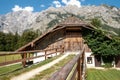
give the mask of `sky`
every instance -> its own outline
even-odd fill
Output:
[[[47,9],[47,8],[52,6],[53,7],[57,7],[55,8],[60,7],[61,7],[69,5],[76,5],[78,7],[89,5],[94,5],[99,6],[97,5],[105,4],[118,7],[119,9],[120,7],[120,0],[0,0],[0,15],[5,14],[10,12],[21,11],[19,10],[24,10],[32,12],[39,12],[43,10]]]

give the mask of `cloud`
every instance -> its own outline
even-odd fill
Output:
[[[42,4],[41,6],[40,4],[40,7],[44,7],[46,6]]]
[[[32,12],[34,9],[33,7],[29,6],[22,9],[28,11]]]
[[[12,7],[12,11],[14,12],[19,11],[27,11],[31,12],[35,9],[33,7],[29,6],[23,8],[18,5],[15,5],[13,9]]]
[[[62,6],[60,2],[58,1],[53,1],[53,3],[55,6],[56,7],[61,7]]]
[[[15,5],[13,9],[12,7],[12,11],[15,11],[13,12],[18,11],[22,10],[22,7],[20,7],[17,5]]]
[[[77,7],[81,7],[81,2],[78,0],[62,0],[62,4],[63,3],[66,5],[76,5]]]

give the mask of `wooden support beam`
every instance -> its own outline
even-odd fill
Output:
[[[28,53],[28,58],[30,58],[30,53]],[[31,59],[27,60],[30,61],[30,60]]]
[[[22,62],[24,68],[26,65],[26,63],[27,53],[25,53],[21,55],[22,57],[22,59],[24,59]]]
[[[57,55],[57,49],[55,49],[56,53],[56,57]]]
[[[47,58],[47,51],[45,51],[45,61]]]

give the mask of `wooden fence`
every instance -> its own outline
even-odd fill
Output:
[[[83,50],[77,55],[68,63],[58,71],[54,73],[51,77],[52,78],[47,79],[50,80],[84,80],[85,76],[85,74],[86,70],[85,72],[86,69],[84,57],[85,53],[84,55],[85,49],[84,47]]]
[[[2,61],[0,61],[0,66],[2,66],[15,63],[22,62],[22,63],[25,68],[26,62],[26,61],[30,62],[28,61],[32,60],[36,58],[45,57],[46,60],[48,56],[54,54],[58,55],[57,54],[58,52],[63,53],[64,52],[64,48],[55,48],[53,49],[39,50],[26,51],[16,52],[0,52],[0,57]],[[44,55],[38,55],[34,56],[33,57],[34,53],[38,53],[39,52],[44,52]],[[16,59],[16,55],[19,55],[18,59],[17,57]],[[10,60],[8,59],[11,58]]]

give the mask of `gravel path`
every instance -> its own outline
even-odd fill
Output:
[[[59,58],[47,64],[32,70],[28,72],[26,72],[20,75],[16,76],[10,79],[13,80],[28,80],[33,77],[37,74],[38,74],[44,70],[45,70],[51,67],[55,64],[57,63],[69,55],[67,52],[66,54],[65,54]]]

